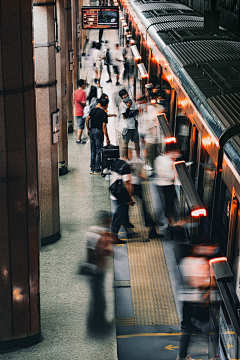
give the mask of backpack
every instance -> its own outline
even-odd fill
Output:
[[[110,55],[110,53],[109,49],[107,49],[105,58],[104,63],[105,65],[109,65],[107,64],[111,65],[112,63]]]

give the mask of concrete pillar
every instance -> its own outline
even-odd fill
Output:
[[[52,123],[51,114],[57,111],[56,80],[56,68],[54,18],[55,6],[52,1],[47,1],[44,6],[42,0],[35,0],[33,5],[34,35],[34,43],[36,88],[37,110],[37,122],[38,144],[39,186],[40,218],[41,244],[44,245],[51,243],[59,239],[60,235],[59,206],[58,162],[58,152],[57,143],[52,145]]]
[[[70,61],[69,52],[73,50],[72,45],[72,23],[71,0],[65,0],[65,15],[66,37],[66,64],[67,86],[67,105],[68,127],[68,133],[72,133],[73,131],[73,124],[72,105],[73,82],[73,80],[72,70],[70,70]]]
[[[58,51],[56,54],[56,62],[57,84],[57,108],[60,109],[60,124],[61,138],[58,144],[59,164],[59,175],[63,175],[67,173],[68,169],[68,132],[67,109],[67,96],[66,92],[67,88],[66,86],[67,82],[66,73],[66,47],[65,24],[65,13],[64,0],[57,0],[56,6],[57,6],[58,35]]]
[[[73,78],[73,91],[77,89],[77,85],[78,61],[78,48],[77,29],[77,0],[72,0],[72,46],[74,53],[74,68],[72,72]]]
[[[0,39],[0,165],[0,352],[18,347],[27,346],[34,344],[41,340],[40,327],[39,280],[38,221],[38,192],[37,169],[37,149],[33,53],[31,0],[9,0],[0,2],[0,22],[1,26]]]

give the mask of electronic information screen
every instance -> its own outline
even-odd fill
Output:
[[[119,27],[119,18],[118,7],[82,7],[82,28],[85,29],[118,29]]]

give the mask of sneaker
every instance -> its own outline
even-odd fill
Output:
[[[116,85],[118,86],[122,85],[118,82],[116,82]]]
[[[76,143],[79,144],[86,144],[86,142],[81,139],[80,140],[76,140]]]
[[[130,228],[134,228],[134,225],[132,223],[128,222],[125,226],[125,227]]]
[[[181,325],[181,330],[184,332],[189,332],[198,334],[202,334],[203,333],[202,329],[199,328],[192,324],[188,326],[185,326]]]
[[[125,244],[127,241],[124,239],[118,239],[118,240],[113,243],[115,244]]]
[[[101,175],[101,172],[94,172],[94,175]]]
[[[94,174],[94,171],[90,171],[90,174]]]
[[[143,167],[144,171],[145,170],[151,171],[152,169],[152,168],[149,164],[145,164]]]
[[[180,356],[178,355],[176,360],[195,360],[188,355],[186,357],[182,358],[178,357]]]
[[[107,83],[112,83],[112,80],[110,79],[105,82]]]
[[[148,239],[158,239],[156,238],[160,239],[166,237],[162,234],[160,234],[155,231],[157,230],[151,230],[149,233]]]

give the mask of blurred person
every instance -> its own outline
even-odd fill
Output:
[[[103,326],[105,322],[105,313],[106,305],[104,293],[104,271],[106,267],[106,257],[112,255],[112,244],[116,241],[115,237],[111,234],[110,230],[111,218],[111,213],[104,211],[100,211],[97,215],[97,226],[92,226],[85,235],[87,244],[87,262],[82,266],[81,271],[82,274],[87,274],[92,275],[92,282],[93,308],[93,318],[95,325],[99,326]]]
[[[134,63],[133,56],[129,40],[126,40],[126,44],[124,48],[123,49],[123,53],[122,51],[124,62],[124,68],[123,79],[126,80],[126,78],[129,82],[129,77],[130,79],[133,75],[133,69]]]
[[[76,143],[79,144],[84,144],[85,142],[81,139],[83,130],[85,125],[85,120],[83,116],[83,112],[84,108],[86,105],[86,95],[84,90],[86,86],[85,80],[81,79],[80,78],[77,82],[79,89],[75,90],[72,96],[73,106],[73,114],[78,124],[78,131]]]
[[[158,105],[152,104],[148,104],[144,111],[143,112],[142,116],[144,121],[142,132],[144,135],[144,141],[146,149],[146,151],[145,156],[146,156],[144,168],[146,170],[152,170],[154,165],[154,161],[156,158],[160,153],[160,144],[158,132],[158,121],[157,117],[160,113],[160,109],[159,109]]]
[[[119,78],[120,73],[120,69],[119,68],[123,60],[122,58],[122,54],[120,48],[119,49],[119,44],[116,44],[115,49],[111,51],[111,56],[110,54],[112,61],[114,73],[116,74],[116,84],[117,86],[120,85]]]
[[[129,205],[134,205],[131,189],[131,172],[130,165],[124,160],[120,158],[113,162],[111,168],[110,181],[110,185],[114,183],[117,179],[121,177],[127,190],[129,194],[130,200],[128,203],[124,202],[123,203],[110,193],[111,204],[112,214],[112,219],[111,232],[117,236],[122,224],[125,228],[127,233],[127,237],[129,238],[133,237],[135,233],[130,230],[135,226],[129,222],[128,212],[129,210]],[[119,239],[119,243],[123,243],[123,241]]]
[[[111,77],[111,73],[110,66],[112,63],[110,52],[110,50],[107,46],[106,49],[105,49],[103,58],[104,60],[104,65],[106,65],[108,74],[109,75],[109,79],[105,82],[107,83],[111,83],[112,81]],[[106,43],[108,43],[107,40]]]
[[[100,43],[96,43],[96,48],[93,52],[92,56],[93,56],[94,67],[95,71],[95,82],[98,83],[98,87],[100,87],[100,81],[102,69],[102,58],[101,45]]]
[[[144,197],[143,198],[143,193],[142,182],[146,180],[142,172],[142,165],[138,162],[136,162],[136,157],[134,153],[134,150],[130,149],[128,150],[129,154],[128,155],[131,162],[131,172],[132,170],[131,179],[131,192],[133,196],[137,196],[141,201],[143,210],[145,225],[147,227],[149,227],[149,232],[148,239],[145,241],[149,241],[152,238],[163,238],[164,236],[165,235],[160,235],[156,230],[157,224],[153,219],[147,208],[147,204]],[[162,223],[158,225],[163,225]]]
[[[124,152],[125,160],[128,160],[128,144],[130,140],[134,142],[136,151],[137,161],[141,161],[140,156],[139,135],[137,127],[138,125],[136,118],[139,112],[135,103],[130,98],[128,92],[124,89],[123,89],[119,91],[119,95],[122,100],[122,101],[119,106],[119,113],[120,121],[125,120],[126,122],[126,128],[123,129],[122,135],[124,143]]]
[[[86,120],[86,124],[88,132],[90,138],[91,158],[90,168],[91,168],[90,174],[94,174],[99,175],[101,174],[100,168],[101,164],[101,151],[103,140],[103,133],[106,138],[107,145],[110,145],[110,142],[107,129],[108,118],[105,111],[108,106],[108,102],[109,102],[107,98],[100,98],[100,107],[97,107],[91,110],[90,114]]]
[[[210,284],[210,277],[209,260],[206,255],[206,253],[209,257],[209,250],[207,246],[199,245],[191,245],[191,254],[181,260],[179,266],[183,281],[183,290],[179,297],[183,302],[183,313],[181,325],[182,334],[180,340],[179,354],[176,360],[193,360],[187,353],[187,349],[190,341],[191,333],[201,334],[203,331],[192,323],[192,318],[194,306],[204,305],[208,300],[208,296],[207,296]]]
[[[173,212],[174,198],[175,188],[174,184],[175,178],[175,173],[174,162],[179,155],[179,154],[175,149],[175,144],[170,143],[166,144],[165,151],[165,155],[160,155],[155,159],[154,164],[155,173],[157,174],[156,180],[157,187],[159,194],[164,210],[165,215],[168,221],[168,230],[171,230],[171,226],[173,223]]]
[[[94,68],[94,66],[93,53],[96,48],[96,43],[97,42],[93,41],[91,47],[89,51],[88,56],[87,62],[88,66],[86,77],[85,81],[86,80],[87,82],[87,78],[89,78],[90,77],[92,82],[92,71]]]

